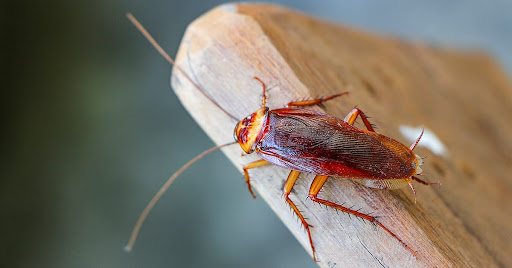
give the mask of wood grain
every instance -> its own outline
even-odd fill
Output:
[[[512,202],[512,138],[512,85],[498,65],[486,55],[449,50],[372,34],[335,25],[277,6],[253,4],[228,4],[212,10],[192,23],[187,30],[176,61],[223,107],[238,118],[243,118],[259,108],[261,101],[261,85],[251,77],[258,76],[270,86],[268,104],[271,109],[278,108],[293,100],[350,91],[350,96],[327,102],[323,111],[342,118],[356,105],[369,114],[381,133],[408,144],[399,131],[400,125],[423,126],[433,131],[447,147],[448,153],[440,157],[422,146],[416,149],[417,155],[428,156],[423,167],[427,180],[444,182],[442,188],[417,185],[418,201],[416,205],[409,189],[390,191],[371,189],[340,178],[330,178],[320,196],[337,203],[345,203],[380,216],[382,222],[419,253],[414,257],[382,229],[343,214],[338,214],[306,199],[313,174],[302,174],[291,196],[313,226],[312,235],[318,253],[319,265],[323,267],[495,267],[512,265],[512,215],[510,206]],[[184,105],[209,136],[218,144],[231,141],[236,122],[224,114],[203,96],[179,73],[173,71],[172,85]],[[282,198],[282,186],[289,171],[274,165],[249,171],[257,194],[265,200],[311,254],[306,233]],[[235,146],[223,150],[237,167],[257,159],[256,155],[241,157],[241,149]]]

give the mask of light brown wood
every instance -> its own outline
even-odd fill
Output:
[[[437,155],[424,147],[415,149],[416,154],[427,156],[423,169],[428,181],[442,180],[442,189],[416,184],[418,202],[416,205],[409,188],[391,191],[371,189],[342,178],[330,178],[319,196],[337,203],[344,203],[381,216],[380,221],[418,252],[416,259],[390,235],[366,222],[327,209],[306,199],[313,174],[302,174],[290,196],[309,219],[320,267],[469,267],[512,266],[512,218],[510,206],[512,202],[512,139],[512,85],[494,61],[485,55],[460,52],[435,48],[422,44],[410,43],[330,24],[284,8],[269,5],[231,4],[216,8],[193,22],[187,30],[176,60],[220,105],[241,119],[255,111],[261,105],[261,85],[251,77],[258,76],[270,87],[267,104],[271,109],[280,107],[292,100],[350,91],[350,95],[327,102],[325,112],[342,118],[356,105],[372,117],[371,121],[378,126],[376,131],[409,145],[399,130],[400,125],[424,126],[435,133],[448,149],[447,155]],[[172,85],[182,102],[211,138],[219,144],[231,141],[236,122],[224,114],[194,88],[182,75],[173,71]],[[282,197],[282,187],[289,170],[274,166],[249,170],[258,195],[266,201],[311,254],[311,249],[304,230]],[[235,146],[223,150],[238,168],[259,158],[255,155],[241,157],[241,149]]]

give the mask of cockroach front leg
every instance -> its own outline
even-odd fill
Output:
[[[328,176],[321,175],[317,175],[314,179],[310,187],[309,196],[312,201],[328,206],[341,211],[355,216],[369,221],[370,222],[381,227],[393,237],[399,241],[403,246],[415,256],[416,256],[416,252],[411,248],[396,235],[386,227],[379,221],[374,217],[351,209],[334,203],[317,197],[318,194],[328,178]]]
[[[441,186],[441,182],[437,181],[438,182],[427,182],[418,178],[414,176],[411,177],[411,178],[416,181],[420,183],[428,186],[433,185],[437,185]],[[416,204],[416,192],[413,186],[412,182],[410,178],[406,179],[406,180],[412,190],[413,191],[415,204]]]
[[[299,107],[310,106],[315,105],[319,105],[327,101],[343,95],[348,94],[348,92],[345,92],[341,93],[329,96],[328,97],[315,99],[307,100],[293,102],[289,102],[286,106],[286,108],[291,108],[292,106]]]
[[[310,229],[311,225],[308,224],[303,216],[297,207],[289,197],[289,195],[291,192],[296,181],[300,174],[300,173],[301,172],[292,170],[289,175],[287,179],[283,188],[283,193],[286,201],[290,206],[299,218],[305,228],[307,232],[310,244],[312,249],[314,261],[316,262],[317,261],[316,257],[316,253],[311,236]]]
[[[437,181],[438,182],[427,182],[418,178],[414,176],[412,176],[412,180],[413,179],[418,182],[425,185],[429,186],[431,185],[435,185],[433,184],[441,186],[442,185],[441,182]]]
[[[363,111],[358,108],[354,108],[345,118],[344,121],[348,123],[349,124],[353,125],[357,118],[357,116],[360,116],[368,131],[375,132],[375,131],[372,124],[369,121],[367,117],[363,112]]]
[[[250,169],[261,167],[272,164],[268,162],[265,160],[261,159],[256,161],[255,161],[245,165],[243,167],[244,176],[249,190],[253,198],[256,199],[256,196],[253,191],[250,182],[250,178],[248,172],[249,168]]]

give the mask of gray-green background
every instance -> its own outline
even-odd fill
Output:
[[[223,1],[97,1],[50,1],[3,3],[0,14],[3,73],[2,80],[2,158],[0,266],[5,267],[316,267],[310,257],[262,200],[253,201],[246,189],[241,176],[221,153],[213,154],[185,173],[154,209],[143,228],[134,252],[127,254],[122,251],[138,214],[168,176],[196,154],[213,145],[181,106],[169,86],[170,67],[148,44],[124,17],[125,12],[133,12],[156,37],[166,50],[174,56],[187,23]],[[484,49],[494,54],[508,70],[512,70],[512,0],[482,1],[472,0],[384,1],[358,0],[302,1],[284,0],[276,2],[328,20],[382,33],[456,47]]]

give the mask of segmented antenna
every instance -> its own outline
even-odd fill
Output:
[[[148,32],[131,13],[127,13],[126,16],[132,23],[145,37],[152,45],[168,62],[182,73],[200,92],[216,106],[226,114],[230,117],[236,121],[238,121],[238,119],[228,112],[222,107],[212,98],[196,83],[192,79],[182,68],[175,64],[175,62],[161,47]]]
[[[207,150],[198,155],[183,166],[171,176],[159,190],[147,205],[139,217],[133,230],[128,243],[125,247],[125,251],[130,252],[132,249],[137,237],[141,227],[150,211],[158,201],[179,175],[183,173],[186,170],[193,164],[208,154],[219,149],[230,145],[237,144],[236,142],[229,143],[214,147]]]
[[[154,206],[165,192],[177,178],[181,174],[193,164],[208,154],[221,148],[231,145],[236,144],[236,142],[229,143],[214,147],[207,150],[198,155],[183,166],[170,177],[155,195],[147,205],[139,217],[130,237],[128,244],[124,247],[126,251],[131,251],[135,242],[141,227],[149,213]],[[198,86],[182,68],[176,65],[174,61],[159,45],[147,31],[137,20],[131,13],[127,13],[126,16],[154,47],[172,66],[176,68],[207,98],[221,110],[236,121],[239,120],[233,116],[214,101],[202,88]]]

